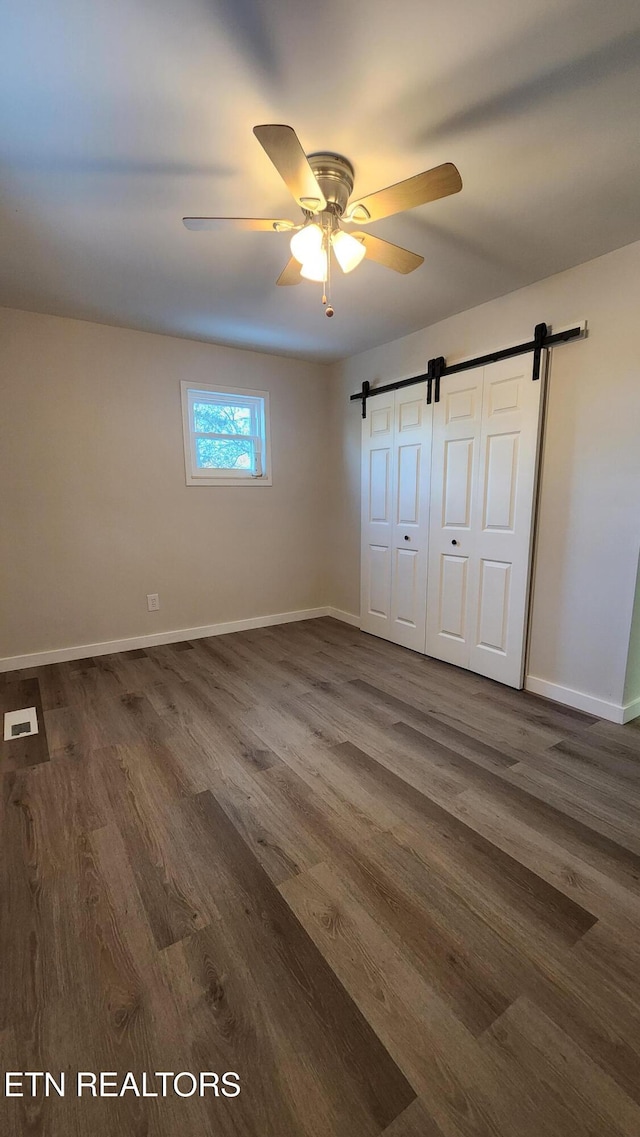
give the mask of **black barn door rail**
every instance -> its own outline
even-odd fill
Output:
[[[536,381],[540,376],[541,353],[544,348],[577,338],[582,334],[583,328],[578,326],[550,335],[546,323],[541,323],[535,326],[533,340],[455,364],[447,366],[444,357],[429,359],[426,373],[371,389],[369,381],[363,382],[361,391],[350,396],[350,401],[362,401],[362,417],[366,418],[367,399],[389,392],[427,381],[427,403],[440,401],[440,380],[444,376],[471,369],[504,359],[532,352],[534,354],[532,379]]]

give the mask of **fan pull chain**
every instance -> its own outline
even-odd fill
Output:
[[[325,279],[323,282],[323,290],[322,303],[326,308],[327,302],[327,282],[329,258],[329,246],[327,238],[327,229],[326,222],[323,218],[323,246],[326,245],[327,261],[327,268],[325,272]]]
[[[327,279],[325,282],[325,286],[323,297],[323,303],[325,306],[325,315],[332,318],[334,314],[334,309],[331,303],[330,297],[331,289],[331,245],[329,228],[329,224],[327,221],[326,230],[327,271]]]

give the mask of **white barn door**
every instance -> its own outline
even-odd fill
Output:
[[[362,536],[361,559],[361,630],[390,639],[391,607],[391,576],[393,535],[392,516],[392,483],[394,439],[394,391],[375,397],[367,406],[367,415],[362,424],[362,508],[361,531]]]
[[[426,404],[426,383],[378,396],[367,405],[367,417],[363,422],[362,606],[361,629],[420,652],[425,651],[425,626],[428,525],[430,494],[430,461],[432,408]]]
[[[433,431],[432,495],[426,637],[426,653],[459,666],[468,667],[471,638],[470,605],[472,568],[476,547],[475,518],[475,494],[481,431],[484,375],[481,368],[442,378],[440,399],[434,408]]]
[[[426,640],[426,654],[467,668],[514,687],[522,687],[540,424],[541,391],[544,380],[532,382],[532,357],[524,355],[442,379],[441,398],[434,411],[433,475]]]
[[[396,392],[394,420],[393,535],[391,590],[391,638],[394,642],[423,653],[425,649],[426,587],[429,520],[432,407],[426,405],[426,384],[422,383]]]

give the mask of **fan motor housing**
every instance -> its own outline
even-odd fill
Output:
[[[319,152],[307,155],[308,161],[327,202],[328,209],[339,218],[344,212],[353,189],[354,179],[354,170],[352,165],[344,156],[331,152]]]

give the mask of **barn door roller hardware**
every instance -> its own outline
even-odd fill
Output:
[[[369,381],[363,382],[361,391],[350,396],[350,401],[362,401],[362,418],[366,418],[367,399],[389,392],[427,381],[427,403],[439,402],[441,377],[471,369],[508,358],[533,352],[533,369],[532,380],[537,381],[540,376],[540,368],[542,349],[577,338],[584,332],[584,326],[576,326],[551,335],[545,322],[535,326],[533,340],[455,364],[447,366],[443,356],[429,359],[426,373],[371,389]]]

